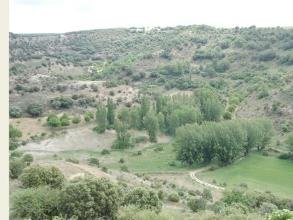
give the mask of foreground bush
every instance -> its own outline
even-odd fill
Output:
[[[33,166],[26,168],[20,178],[22,184],[25,188],[38,187],[43,185],[47,185],[53,188],[61,188],[64,182],[65,178],[61,171],[58,168],[54,167],[47,168],[36,165],[37,166]]]
[[[12,212],[14,216],[24,219],[40,220],[45,219],[50,219],[54,216],[58,216],[58,199],[59,191],[46,188],[30,188],[15,192],[12,198]]]
[[[293,211],[285,210],[279,210],[273,213],[269,216],[268,216],[267,220],[292,220],[293,218]]]
[[[114,185],[108,180],[104,179],[85,179],[78,182],[71,183],[65,187],[62,191],[60,197],[60,214],[67,219],[75,216],[79,219],[87,219],[110,218],[115,218],[118,210],[120,198],[118,188]]]

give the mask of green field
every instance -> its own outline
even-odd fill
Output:
[[[209,171],[201,174],[201,178],[211,181],[214,179],[219,183],[225,182],[229,188],[239,185],[241,183],[246,183],[249,189],[254,190],[265,191],[267,190],[277,194],[284,197],[293,198],[293,161],[282,160],[275,157],[264,156],[257,154],[253,154],[249,156],[249,157],[229,166],[218,169],[214,171]]]
[[[68,151],[64,151],[59,153],[60,156],[66,158],[77,158],[75,159],[94,157],[99,159],[101,166],[105,166],[110,169],[120,170],[121,165],[126,165],[130,172],[135,172],[139,173],[141,172],[146,173],[169,172],[178,172],[183,171],[192,170],[197,168],[197,166],[188,167],[183,165],[178,161],[176,159],[176,153],[172,144],[149,144],[142,148],[133,148],[122,150],[110,150],[111,154],[103,155],[99,152],[102,150],[86,150]],[[125,161],[123,164],[118,162],[122,157]],[[141,151],[141,155],[137,155],[139,151]]]

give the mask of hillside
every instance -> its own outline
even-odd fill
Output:
[[[246,28],[218,28],[202,25],[146,29],[141,28],[93,30],[58,34],[9,34],[10,52],[9,90],[10,100],[10,160],[16,172],[10,182],[11,196],[24,185],[21,173],[36,165],[57,167],[64,176],[64,182],[87,176],[104,177],[121,188],[124,199],[133,205],[141,204],[139,213],[125,205],[117,207],[119,219],[169,219],[173,216],[184,219],[260,219],[276,210],[288,209],[293,211],[292,152],[290,146],[293,128],[293,28],[257,28],[253,26]],[[131,187],[144,187],[154,204],[142,204],[132,193]],[[21,165],[24,155],[32,155],[31,163]],[[12,207],[11,216],[20,216]],[[139,215],[147,215],[156,217],[140,218]],[[148,213],[143,209],[149,209],[156,212]]]

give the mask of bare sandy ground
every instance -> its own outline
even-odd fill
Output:
[[[110,148],[114,140],[116,135],[114,130],[108,130],[102,134],[98,134],[91,129],[93,127],[87,126],[80,127],[67,130],[66,134],[52,138],[44,140],[38,143],[33,142],[21,147],[20,150],[32,152],[57,152],[69,150],[80,150],[89,149],[106,148]]]

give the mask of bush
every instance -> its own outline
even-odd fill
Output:
[[[47,168],[36,165],[37,166],[32,166],[25,169],[20,177],[23,187],[28,188],[37,187],[47,185],[53,188],[61,188],[64,182],[65,178],[61,171],[58,168],[54,167]]]
[[[73,101],[70,97],[66,97],[60,96],[62,97],[57,97],[53,99],[50,100],[50,105],[55,109],[68,109],[68,108],[72,107],[73,103]]]
[[[10,158],[18,158],[22,157],[23,153],[24,152],[18,151],[12,151],[10,154]]]
[[[72,123],[77,124],[79,124],[81,120],[80,117],[81,116],[74,116],[72,119]]]
[[[103,179],[84,179],[77,182],[72,183],[66,186],[62,191],[60,197],[60,211],[63,216],[67,219],[73,217],[80,219],[100,219],[98,218],[114,219],[117,213],[121,197],[118,190],[117,186],[113,185],[109,180]]]
[[[226,112],[228,111],[224,112],[223,117],[225,120],[229,120],[233,117],[232,116],[231,112]]]
[[[119,163],[124,163],[126,161],[122,158],[120,158]]]
[[[262,203],[259,209],[259,212],[263,215],[265,215],[273,212],[279,209],[278,208],[275,204],[265,202],[263,203]]]
[[[13,194],[12,201],[12,211],[13,215],[22,219],[30,219],[35,220],[46,219],[50,219],[54,216],[58,215],[58,200],[59,191],[55,190],[51,190],[46,188],[32,188],[28,189],[20,190]]]
[[[79,164],[79,160],[74,158],[67,158],[66,161],[72,163]]]
[[[126,205],[132,205],[136,206],[140,209],[149,209],[158,212],[161,210],[161,206],[162,206],[157,195],[154,191],[143,188],[138,187],[131,191],[125,196],[123,204]]]
[[[9,166],[9,177],[12,179],[16,179],[22,174],[23,170],[26,166],[24,162],[22,160],[18,159],[10,159]]]
[[[68,115],[64,113],[60,118],[60,122],[61,126],[69,126],[70,124],[70,119]]]
[[[32,154],[26,154],[22,156],[22,161],[28,166],[33,162],[33,158]]]
[[[269,214],[268,220],[291,220],[293,217],[293,211],[285,210],[280,210],[273,212],[270,216]]]
[[[267,51],[263,51],[259,53],[257,57],[259,61],[269,61],[273,60],[276,56],[276,52],[275,52],[272,50],[265,50]]]
[[[199,199],[194,198],[190,199],[188,203],[188,207],[193,211],[196,212],[201,210],[205,210],[206,208],[206,200],[202,199]]]
[[[171,193],[170,195],[169,193],[168,200],[172,202],[177,202],[175,203],[179,202],[179,195],[176,193]]]
[[[85,112],[84,116],[84,120],[87,122],[91,121],[94,117],[94,114],[91,112]]]
[[[10,139],[14,139],[14,140],[18,138],[22,137],[22,132],[17,128],[12,125],[9,125],[9,137]]]
[[[203,191],[202,196],[203,199],[212,201],[213,199],[212,194],[210,190],[205,188]]]
[[[61,125],[60,119],[59,119],[57,115],[53,114],[50,114],[47,118],[47,125],[50,127],[60,127]]]
[[[227,71],[230,67],[230,65],[228,61],[224,60],[222,61],[216,62],[214,65],[214,67],[215,71],[219,73],[223,73]]]
[[[89,157],[88,162],[90,165],[94,165],[98,167],[99,167],[99,160],[96,158],[90,158]]]
[[[32,117],[36,117],[41,116],[43,112],[43,108],[41,104],[33,103],[34,104],[29,104],[27,108],[27,113],[31,115]]]
[[[125,165],[124,165],[120,167],[121,171],[125,172],[129,172],[128,167]]]
[[[110,154],[110,151],[107,149],[103,149],[101,152],[102,155]]]
[[[9,110],[9,116],[12,118],[20,118],[22,115],[22,110],[18,107],[11,107]]]

